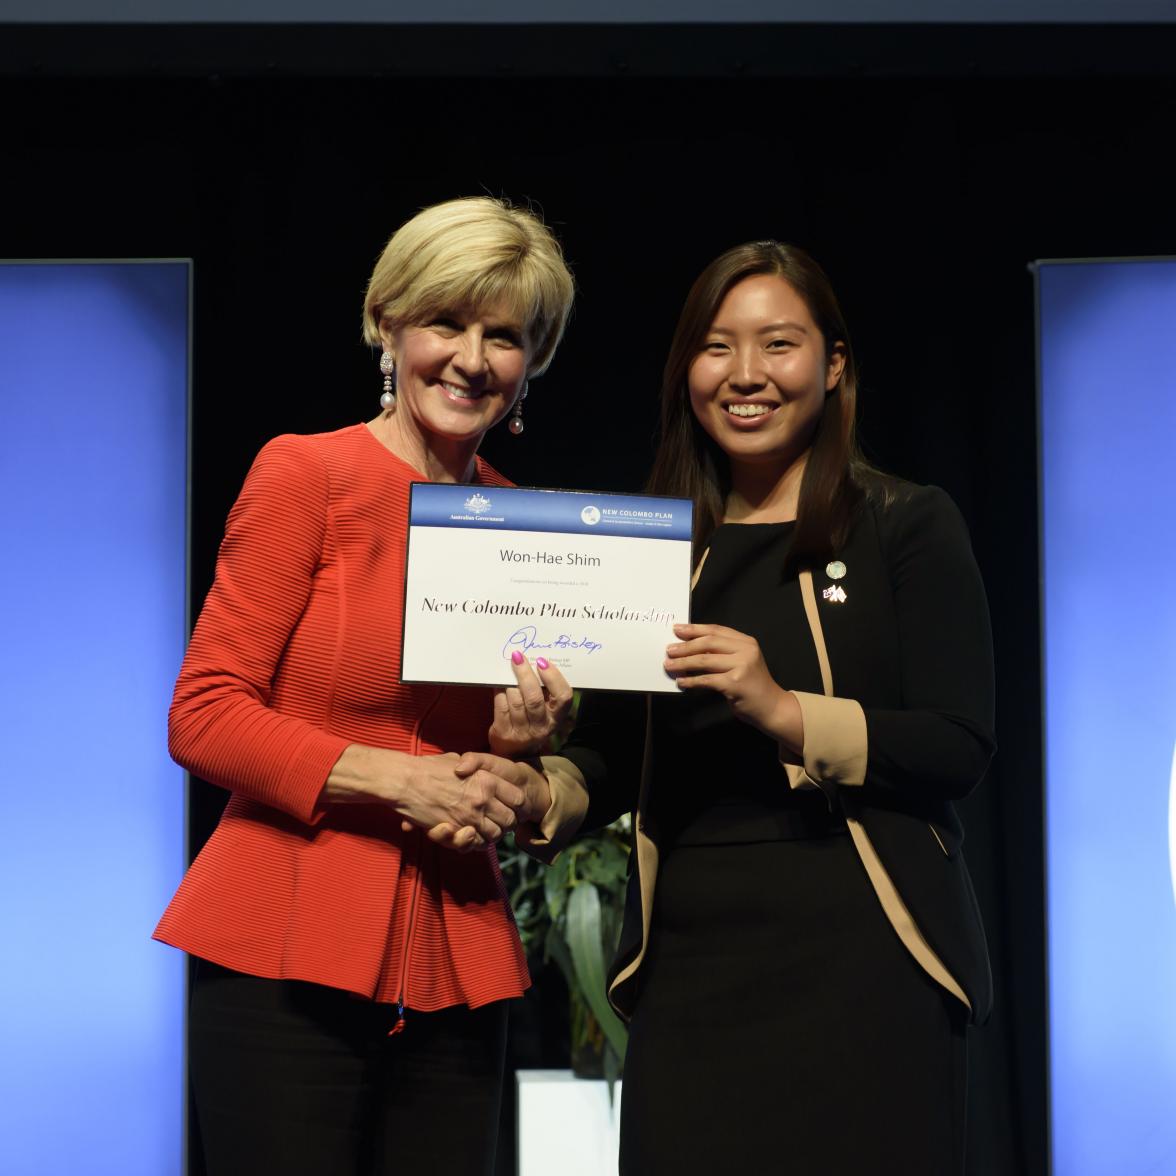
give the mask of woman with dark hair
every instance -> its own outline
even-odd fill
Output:
[[[967,1022],[986,1018],[992,995],[984,935],[960,847],[962,832],[953,804],[981,780],[994,749],[991,644],[984,592],[961,517],[944,492],[882,476],[863,462],[854,439],[856,372],[848,332],[825,273],[799,249],[768,241],[733,248],[708,266],[690,291],[671,346],[663,387],[661,443],[649,489],[693,498],[696,510],[693,624],[679,626],[664,663],[682,692],[650,699],[644,724],[621,696],[588,696],[577,730],[556,758],[543,761],[550,781],[585,787],[587,815],[569,805],[565,828],[549,831],[551,848],[635,805],[635,872],[609,997],[631,1027],[623,1093],[621,1169],[628,1174],[782,1171],[807,1174],[943,1174],[963,1171]]]

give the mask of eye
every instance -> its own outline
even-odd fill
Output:
[[[707,354],[716,355],[723,353],[728,349],[726,343],[720,340],[708,340],[703,344],[702,351]]]
[[[459,333],[464,329],[461,324],[451,317],[440,315],[431,320],[427,325],[431,328],[447,332]]]
[[[521,333],[510,327],[499,327],[487,330],[487,337],[493,339],[501,345],[511,348],[521,348],[523,344]]]
[[[777,338],[771,340],[768,345],[769,349],[776,350],[785,350],[794,346],[796,341],[786,338]]]

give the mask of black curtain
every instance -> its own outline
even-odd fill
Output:
[[[991,940],[998,1004],[991,1024],[972,1035],[971,1173],[1033,1176],[1047,1166],[1041,751],[1033,290],[1028,264],[1040,257],[1143,256],[1176,252],[1163,160],[1176,119],[1176,85],[1159,62],[1173,45],[1169,32],[1011,30],[890,32],[707,30],[628,31],[450,30],[323,32],[274,62],[272,41],[214,29],[169,38],[142,31],[30,30],[0,49],[0,101],[4,114],[0,256],[11,258],[191,257],[195,259],[191,588],[194,611],[208,587],[224,518],[256,449],[272,434],[330,429],[375,415],[381,379],[360,338],[361,297],[371,264],[390,231],[423,204],[482,191],[534,202],[561,236],[580,288],[577,309],[557,361],[528,397],[526,434],[489,436],[482,452],[519,483],[629,490],[641,487],[650,461],[660,369],[676,315],[693,275],[727,245],[768,236],[800,243],[825,264],[843,301],[863,369],[862,430],[869,454],[887,470],[946,487],[965,511],[991,599],[997,651],[1000,753],[984,786],[965,804],[969,855]],[[70,307],[61,307],[61,399],[44,407],[47,426],[80,432],[104,406],[87,395],[85,357],[70,350]],[[192,787],[192,851],[207,837],[221,801],[214,789]],[[530,1020],[519,1035],[520,1057],[549,1062],[555,1049]],[[559,1022],[551,996],[531,999],[543,1024]],[[1131,412],[1128,383],[1109,397]],[[508,1137],[501,1170],[512,1172]]]

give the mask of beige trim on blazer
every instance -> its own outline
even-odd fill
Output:
[[[652,696],[646,696],[646,725],[639,793],[634,825],[634,848],[637,855],[642,913],[642,944],[635,957],[614,978],[608,989],[609,998],[616,988],[635,974],[641,965],[648,945],[659,855],[657,846],[646,830],[645,817],[649,789],[652,742]],[[703,553],[691,577],[691,592],[696,587],[709,553],[709,546]]]
[[[550,806],[538,825],[519,826],[516,830],[516,840],[532,856],[549,865],[577,832],[587,812],[589,798],[585,779],[580,769],[567,758],[556,756],[542,756],[540,760],[541,769],[547,777],[551,798]]]
[[[646,717],[646,729],[639,796],[634,825],[635,852],[637,852],[642,911],[642,943],[637,955],[617,975],[609,986],[608,993],[610,997],[615,988],[635,974],[642,962],[649,942],[653,901],[659,856],[657,845],[647,833],[645,823],[650,776],[652,737],[652,696],[647,696]]]
[[[805,769],[786,764],[790,783],[795,788],[794,773],[798,773],[819,787],[822,783],[861,784],[864,780],[867,750],[864,713],[855,701],[834,698],[832,675],[810,570],[800,573],[800,584],[806,613],[819,660],[826,698],[794,692],[801,702],[804,719]],[[846,820],[856,848],[885,913],[902,942],[916,961],[932,978],[971,1010],[971,1003],[961,987],[928,943],[905,904],[860,821],[847,816]],[[822,753],[810,755],[809,709],[818,719],[817,737]],[[813,702],[844,704],[838,711],[824,711]],[[822,775],[822,765],[827,763],[834,770],[834,775]],[[850,704],[860,716],[860,725],[849,709]]]

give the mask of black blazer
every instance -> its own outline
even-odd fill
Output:
[[[986,599],[962,518],[948,496],[936,488],[892,481],[868,495],[843,549],[835,554],[847,568],[844,578],[833,581],[824,568],[812,568],[819,627],[813,639],[825,642],[835,699],[800,694],[806,715],[805,769],[856,829],[855,844],[875,854],[892,889],[888,900],[879,890],[886,912],[935,955],[965,995],[973,1021],[985,1021],[992,1006],[992,982],[980,913],[962,853],[963,831],[953,804],[979,783],[995,750],[991,637]],[[632,1010],[646,938],[657,862],[657,831],[646,818],[650,790],[659,786],[647,728],[649,710],[631,695],[588,694],[576,730],[560,752],[582,772],[589,788],[589,809],[582,828],[600,827],[631,807],[635,813],[635,847],[621,939],[610,977],[610,999],[623,1016]],[[832,711],[857,713],[859,703],[861,715],[845,747],[813,720],[811,730],[825,745],[810,748],[810,721]],[[825,768],[848,758],[865,766],[860,780]],[[846,600],[827,599],[824,591],[841,585]],[[894,891],[907,919],[893,918]],[[804,608],[797,588],[795,607]]]

